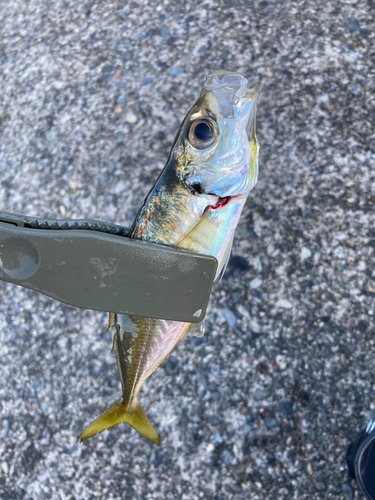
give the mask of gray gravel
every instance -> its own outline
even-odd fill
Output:
[[[364,427],[374,407],[375,196],[374,168],[375,160],[375,45],[374,0],[298,1],[143,2],[58,0],[50,1],[2,1],[0,17],[0,207],[5,210],[45,217],[98,218],[128,226],[167,158],[178,124],[196,97],[208,72],[220,68],[239,71],[261,88],[258,118],[258,135],[261,146],[259,183],[248,200],[234,242],[233,256],[224,280],[215,288],[208,314],[207,334],[201,339],[187,336],[144,386],[139,399],[161,437],[160,449],[147,442],[129,428],[121,425],[79,446],[75,441],[84,426],[120,396],[120,387],[104,313],[80,311],[18,287],[0,283],[0,498],[5,499],[165,499],[178,500],[361,499],[357,486],[348,480],[344,454],[350,440]]]

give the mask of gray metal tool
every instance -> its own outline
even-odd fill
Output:
[[[217,260],[213,257],[127,238],[128,229],[118,225],[94,220],[49,220],[0,211],[0,280],[16,284],[36,291],[76,307],[141,316],[197,323],[204,318],[217,266]]]

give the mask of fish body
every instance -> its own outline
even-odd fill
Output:
[[[167,163],[138,213],[129,232],[129,237],[159,244],[172,246],[216,257],[218,261],[217,280],[223,275],[229,257],[235,230],[248,195],[257,181],[259,148],[255,131],[257,88],[246,89],[247,80],[238,74],[225,71],[215,71],[208,76],[199,98],[184,119],[178,132]],[[137,395],[143,383],[169,354],[190,327],[189,323],[116,314],[110,314],[110,325],[115,324],[114,345],[119,373],[123,391],[121,400],[115,403],[82,432],[80,439],[85,439],[122,421],[129,423],[140,433],[155,443],[159,443],[158,436],[138,402]]]

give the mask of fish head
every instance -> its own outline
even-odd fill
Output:
[[[257,181],[258,169],[258,164],[257,160],[259,148],[256,136],[256,107],[259,87],[247,88],[247,79],[237,73],[226,71],[215,71],[208,76],[199,98],[187,115],[181,126],[175,145],[172,152],[177,160],[179,177],[191,190],[192,194],[196,194],[216,196],[220,200],[236,197],[246,197]]]
[[[168,161],[137,215],[129,232],[130,237],[171,245],[179,245],[203,219],[211,215],[218,221],[219,216],[231,223],[230,235],[234,232],[236,224],[230,209],[239,214],[250,190],[256,185],[258,170],[258,144],[255,131],[256,105],[258,93],[258,87],[247,89],[247,79],[237,73],[226,71],[215,71],[208,76],[199,98],[189,111],[182,123],[176,136]],[[225,224],[221,224],[222,232],[226,231]],[[211,235],[212,241],[217,237]]]

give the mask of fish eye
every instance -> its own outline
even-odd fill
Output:
[[[200,149],[205,149],[213,145],[217,138],[217,133],[215,128],[213,124],[209,120],[205,119],[198,119],[193,122],[190,127],[189,134],[189,141],[195,148]]]

